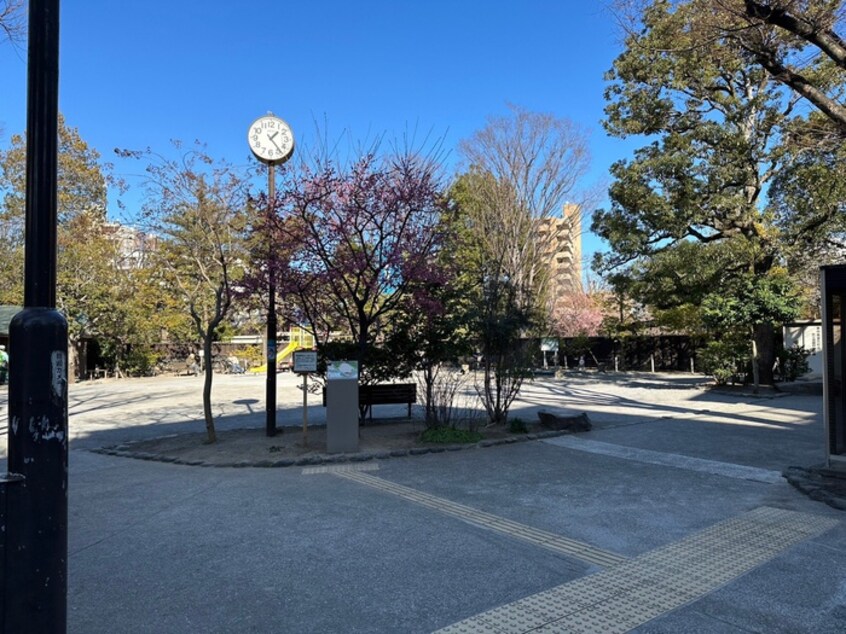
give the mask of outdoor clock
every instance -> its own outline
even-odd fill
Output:
[[[260,161],[270,164],[276,164],[284,162],[292,155],[294,147],[294,138],[290,127],[285,121],[275,116],[268,114],[257,119],[252,123],[248,131],[248,141],[251,151]]]

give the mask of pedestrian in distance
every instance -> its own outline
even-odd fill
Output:
[[[197,363],[196,357],[193,351],[191,351],[188,356],[186,360],[186,364],[187,370],[188,375],[199,376],[199,367]]]

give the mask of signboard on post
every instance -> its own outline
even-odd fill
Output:
[[[358,362],[353,360],[343,360],[339,361],[330,361],[327,365],[327,380],[357,380],[359,376]]]
[[[317,373],[317,368],[318,360],[316,351],[293,351],[293,373]]]
[[[308,446],[307,430],[308,426],[308,373],[317,373],[317,363],[318,365],[317,351],[307,350],[293,351],[293,365],[292,369],[294,373],[302,374],[303,382],[302,386],[303,396],[303,446]]]
[[[542,338],[540,346],[541,351],[545,352],[549,351],[556,352],[559,350],[559,342],[557,338]]]

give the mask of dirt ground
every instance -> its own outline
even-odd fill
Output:
[[[310,458],[317,464],[331,457],[326,451],[326,427],[321,425],[308,428],[306,435],[301,428],[280,428],[275,436],[269,438],[263,429],[256,428],[221,431],[217,432],[217,442],[209,444],[205,433],[180,434],[127,443],[110,449],[149,459],[167,460],[182,463],[201,463],[208,466],[230,466],[238,463],[266,466],[270,463],[284,463],[290,460],[302,464]],[[422,420],[400,421],[383,421],[362,425],[359,429],[359,452],[362,456],[392,453],[401,455],[414,449],[453,450],[461,448],[457,445],[421,442],[420,437],[425,428]],[[511,434],[504,426],[480,428],[485,441],[501,441],[510,437],[516,439],[525,434]],[[539,424],[529,424],[527,433],[539,433],[545,431]]]

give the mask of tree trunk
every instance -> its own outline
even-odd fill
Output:
[[[368,347],[368,326],[366,318],[361,310],[359,312],[359,327],[357,347],[358,365],[358,383],[361,384],[361,380],[363,375],[365,355]],[[368,406],[359,402],[359,421],[360,425],[364,425],[366,421],[366,417],[368,412]]]
[[[754,391],[757,393],[760,383],[760,370],[758,350],[757,344],[753,332],[753,337],[751,341],[751,359],[753,379]]]
[[[776,357],[775,334],[775,329],[772,324],[767,323],[756,325],[754,329],[754,340],[758,354],[758,364],[760,385],[769,386],[774,386],[774,371],[773,369]]]
[[[427,362],[423,370],[423,374],[425,386],[425,421],[427,427],[435,427],[439,422],[437,419],[435,408],[434,387],[435,378],[434,367],[431,362]]]
[[[69,342],[68,377],[68,382],[72,384],[77,382],[80,369],[80,360],[82,356],[81,348],[84,344],[82,339],[71,339]]]
[[[212,344],[212,340],[214,328],[210,328],[205,334],[203,342],[204,355],[203,362],[204,373],[203,404],[204,416],[207,433],[207,442],[211,444],[216,442],[216,433],[211,403],[211,396],[213,373]]]

